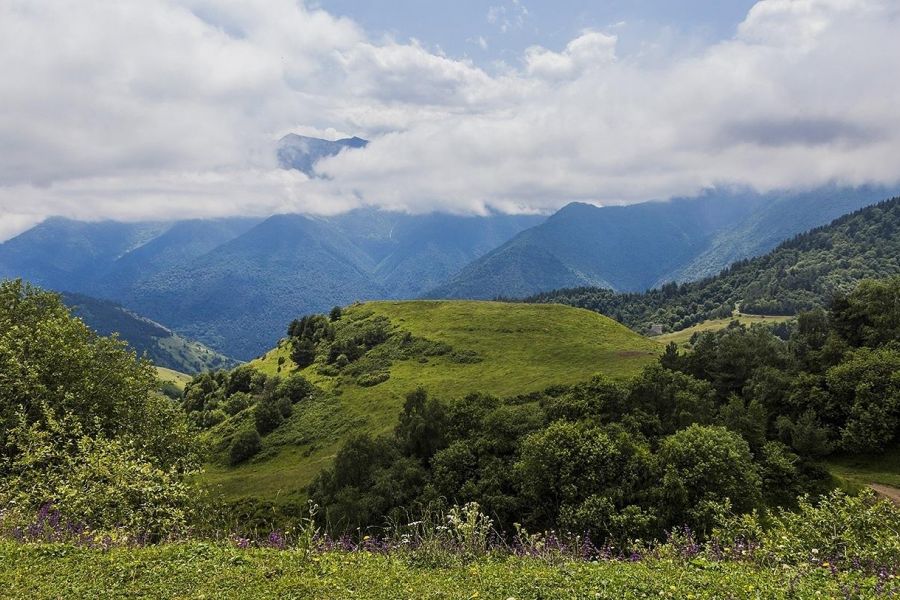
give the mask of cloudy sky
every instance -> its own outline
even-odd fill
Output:
[[[549,211],[573,200],[612,204],[691,194],[716,185],[752,186],[760,190],[806,187],[827,183],[897,182],[900,173],[900,3],[895,0],[590,0],[389,1],[331,0],[1,0],[0,15],[0,240],[52,214],[77,218],[154,219],[285,212],[334,213],[365,204],[418,212],[437,210],[462,213]],[[333,138],[355,134],[373,141],[366,150],[348,152],[318,164],[328,178],[314,179],[275,167],[273,144],[288,131]]]

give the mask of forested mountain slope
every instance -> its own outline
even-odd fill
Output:
[[[499,248],[470,264],[446,283],[428,292],[426,298],[473,298],[520,297],[562,287],[597,286],[624,292],[646,290],[666,282],[694,280],[717,273],[734,261],[759,255],[794,235],[829,222],[837,217],[891,196],[894,190],[867,186],[855,188],[828,186],[804,193],[776,192],[763,195],[731,190],[714,190],[698,197],[623,206],[599,207],[577,203],[566,206],[542,224],[523,232]]]
[[[737,262],[714,277],[687,284],[669,284],[642,294],[619,294],[607,289],[586,287],[560,290],[533,296],[526,301],[546,303],[562,303],[598,311],[640,331],[645,331],[654,323],[664,324],[666,330],[678,330],[710,318],[728,317],[737,305],[744,312],[754,314],[793,314],[816,307],[826,306],[835,294],[848,292],[860,279],[889,277],[900,274],[900,198],[894,198],[841,217],[830,224],[797,236],[764,256]]]
[[[201,376],[186,388],[185,404],[195,422],[210,429],[208,436],[216,452],[216,463],[208,468],[206,479],[231,497],[282,498],[287,494],[305,496],[305,488],[332,459],[335,451],[345,440],[363,433],[380,434],[392,431],[406,395],[420,386],[431,393],[454,398],[477,392],[505,397],[525,395],[550,387],[583,381],[598,373],[620,380],[634,375],[657,358],[663,347],[598,314],[569,307],[458,301],[368,302],[344,309],[334,320],[322,315],[296,320],[288,330],[292,335],[258,360],[229,373]],[[229,449],[240,432],[249,427],[258,429],[263,438],[259,454],[239,467],[229,466]],[[260,374],[281,385],[274,395]],[[278,405],[285,395],[306,401]]]
[[[249,360],[277,341],[285,322],[302,313],[321,310],[362,299],[415,297],[515,234],[544,220],[540,215],[459,216],[442,214],[413,215],[372,209],[361,209],[327,218],[280,214],[265,220],[250,218],[192,220],[172,223],[87,223],[53,218],[0,245],[0,277],[20,277],[39,282],[43,287],[109,299],[231,356]]]
[[[188,340],[156,322],[138,315],[113,302],[73,293],[62,293],[62,300],[75,316],[79,317],[92,329],[102,336],[116,334],[141,356],[145,356],[157,366],[172,369],[183,373],[194,374],[206,371],[236,367],[237,362],[195,341]]]

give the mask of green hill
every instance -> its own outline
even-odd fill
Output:
[[[599,372],[618,379],[633,375],[657,356],[661,346],[594,312],[561,306],[459,301],[414,301],[357,304],[345,310],[334,326],[334,345],[377,329],[385,332],[382,341],[342,368],[328,363],[321,349],[315,363],[299,372],[322,391],[312,400],[295,404],[292,416],[262,440],[262,452],[247,464],[234,468],[226,466],[228,445],[236,431],[253,418],[253,407],[242,411],[211,429],[208,435],[220,458],[206,470],[205,480],[231,498],[251,496],[273,498],[302,492],[351,433],[386,433],[393,428],[406,394],[420,385],[437,397],[452,398],[479,391],[507,398],[539,391],[554,385],[577,383]],[[290,344],[287,340],[250,365],[266,374],[285,376],[296,371],[290,357]]]
[[[592,287],[564,289],[532,296],[527,302],[562,303],[598,311],[639,331],[648,331],[653,324],[662,324],[666,331],[678,331],[706,320],[728,318],[736,306],[745,314],[794,315],[801,311],[827,306],[834,295],[850,292],[861,279],[886,278],[900,274],[900,198],[894,198],[841,217],[830,224],[800,235],[782,244],[765,256],[737,262],[714,277],[683,285],[669,284],[642,294],[619,294],[611,290]]]

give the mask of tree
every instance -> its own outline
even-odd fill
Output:
[[[641,411],[656,418],[657,423],[653,430],[646,433],[657,434],[670,433],[692,423],[707,423],[711,421],[715,412],[715,394],[711,385],[687,374],[671,371],[657,364],[653,364],[644,369],[640,375],[631,383],[627,404],[631,413]]]
[[[230,465],[236,465],[245,461],[258,453],[262,447],[260,435],[256,429],[251,427],[247,427],[239,431],[232,440],[229,450]]]
[[[255,410],[255,422],[257,430],[262,436],[276,429],[284,420],[284,416],[282,408],[274,397],[270,396],[264,396],[257,404]]]
[[[81,320],[72,317],[58,296],[17,281],[0,282],[0,505],[25,513],[51,501],[68,517],[94,527],[134,526],[155,533],[167,527],[180,527],[185,523],[191,492],[184,478],[199,466],[199,447],[179,406],[156,392],[156,372],[150,363],[138,359],[119,339],[96,336]]]
[[[670,523],[684,523],[707,531],[712,525],[714,513],[729,504],[740,513],[759,506],[761,499],[761,481],[747,443],[740,435],[718,426],[704,426],[695,424],[664,439],[658,453],[662,474],[663,507],[667,509]]]
[[[881,452],[895,440],[900,422],[900,351],[886,347],[876,350],[861,348],[849,353],[842,363],[828,370],[826,377],[828,388],[833,398],[833,412],[840,412],[847,415],[841,433],[841,445],[849,452]]]
[[[183,413],[175,409],[173,403],[157,394],[157,379],[155,370],[149,362],[138,360],[121,340],[97,336],[80,320],[72,317],[58,296],[15,280],[0,283],[0,428],[0,449],[4,446],[9,431],[19,424],[19,406],[27,425],[44,423],[51,416],[57,420],[69,415],[87,436],[126,440],[160,468],[193,468],[197,460],[197,445],[189,432]]]
[[[876,347],[900,338],[900,276],[884,280],[864,280],[847,296],[837,296],[832,303],[832,321],[834,329],[853,346],[857,347],[861,346]]]
[[[342,310],[340,306],[336,306],[331,309],[329,315],[329,319],[331,322],[335,322],[341,319],[342,315]]]
[[[297,374],[293,374],[279,383],[275,390],[275,396],[287,398],[293,405],[307,398],[314,393],[315,388],[304,376]]]
[[[432,457],[434,453],[445,446],[446,414],[446,409],[442,403],[433,398],[429,398],[424,388],[419,388],[407,394],[402,412],[395,430],[395,435],[404,454],[426,461]]]
[[[627,400],[628,391],[623,385],[603,376],[595,376],[590,382],[574,386],[567,392],[555,398],[548,398],[543,401],[548,421],[562,420],[575,421],[591,419],[598,423],[607,423],[621,420],[622,416],[629,408]]]
[[[310,339],[302,338],[292,338],[291,360],[301,369],[310,365],[316,360],[316,350],[315,345]]]
[[[765,409],[759,401],[753,400],[747,403],[737,395],[732,395],[729,400],[720,410],[720,419],[722,424],[732,431],[740,434],[748,443],[753,450],[759,450],[766,441],[768,416]]]
[[[522,442],[520,458],[515,467],[521,492],[531,505],[536,521],[546,526],[557,522],[563,507],[576,508],[592,495],[608,497],[616,504],[631,496],[650,472],[650,451],[624,432],[609,431],[584,423],[571,423],[559,421],[540,431],[527,436]]]

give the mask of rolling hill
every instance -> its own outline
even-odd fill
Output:
[[[136,314],[113,302],[72,293],[63,293],[62,298],[73,314],[81,319],[99,334],[105,336],[116,334],[125,341],[140,355],[144,355],[158,367],[162,367],[183,373],[193,374],[209,370],[232,368],[237,365],[237,361],[212,350],[199,342],[188,340],[156,322]]]
[[[671,281],[689,281],[715,274],[734,261],[763,254],[791,236],[827,223],[842,215],[890,196],[894,190],[877,187],[852,188],[829,186],[809,192],[799,193],[776,192],[764,195],[749,192],[711,191],[697,197],[623,206],[600,207],[576,203],[568,205],[541,224],[523,232],[496,249],[468,265],[448,281],[425,294],[429,298],[474,298],[521,297],[564,287],[597,286],[625,292],[646,290]]]
[[[900,197],[861,209],[837,219],[830,224],[797,236],[763,256],[737,262],[714,277],[683,285],[670,284],[643,294],[618,294],[611,290],[592,287],[566,289],[535,295],[527,302],[560,303],[596,310],[640,331],[647,331],[652,324],[662,324],[667,331],[684,329],[708,319],[727,318],[737,306],[741,312],[754,314],[789,315],[813,308],[826,306],[836,294],[849,292],[861,279],[890,277],[900,274]]]
[[[388,339],[338,371],[321,359],[299,372],[323,391],[314,400],[298,403],[287,421],[263,439],[263,450],[252,462],[235,468],[225,466],[224,456],[207,470],[204,479],[229,498],[301,496],[313,477],[331,460],[338,447],[349,435],[366,432],[378,435],[392,430],[407,393],[422,385],[431,394],[450,400],[477,391],[507,398],[539,391],[553,385],[580,382],[599,372],[620,379],[634,374],[658,356],[661,346],[596,313],[560,306],[452,301],[419,301],[411,302],[375,302],[350,306],[336,324],[338,340],[349,331],[387,323]],[[250,365],[267,374],[285,376],[294,371],[290,356],[290,344],[285,341]],[[242,411],[211,430],[208,435],[219,452],[224,454],[232,435],[252,417],[253,408]]]

